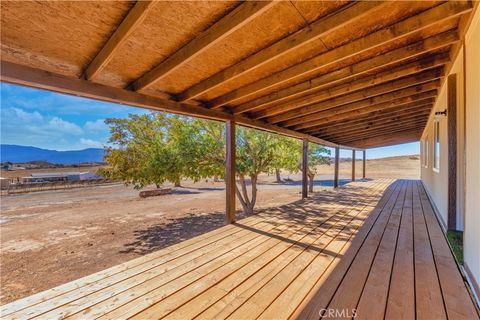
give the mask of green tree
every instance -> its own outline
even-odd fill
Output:
[[[301,143],[299,140],[284,136],[278,135],[274,135],[273,139],[276,140],[274,151],[273,168],[274,173],[276,177],[276,182],[278,183],[282,182],[281,175],[281,170],[283,169],[288,171],[292,173],[298,172],[299,168],[298,166],[301,155]]]
[[[197,181],[203,178],[212,177],[224,176],[225,146],[225,124],[218,122],[182,116],[175,116],[170,119],[171,123],[169,133],[170,139],[175,148],[178,152],[179,157],[183,160],[183,175]]]
[[[169,180],[179,186],[182,177],[185,173],[185,161],[179,151],[169,138],[170,118],[162,113],[152,113],[140,116],[130,114],[127,119],[106,119],[105,123],[110,126],[110,137],[109,142],[112,146],[106,147],[104,159],[109,166],[101,169],[99,173],[108,178],[123,180],[127,184],[133,184],[137,190],[153,183],[158,186]]]
[[[272,134],[252,129],[242,127],[238,127],[236,133],[236,173],[240,179],[236,187],[236,192],[245,213],[249,214],[253,214],[253,210],[257,199],[257,183],[259,174],[270,172],[274,169],[273,165],[275,152],[278,145],[278,141]],[[251,195],[248,194],[246,177],[250,177],[251,191]]]
[[[310,143],[308,150],[308,168],[307,173],[309,185],[309,192],[313,192],[314,178],[317,173],[318,166],[324,164],[330,164],[330,160],[329,156],[331,151],[319,145],[314,144]]]

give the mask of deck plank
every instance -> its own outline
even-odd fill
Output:
[[[363,244],[344,278],[338,287],[334,296],[326,309],[338,310],[342,310],[351,314],[356,307],[360,298],[363,288],[369,274],[373,262],[383,239],[391,224],[391,230],[395,228],[398,222],[399,218],[398,210],[403,204],[406,187],[406,183],[402,181],[398,193],[392,195],[390,204],[383,211],[381,216]],[[332,317],[337,320],[343,317]]]
[[[429,237],[427,230],[418,188],[414,188],[413,193],[413,216],[414,238],[414,257],[415,279],[416,318],[420,320],[425,319],[447,319],[444,306],[441,288],[438,280],[438,276]]]
[[[362,293],[358,304],[356,308],[356,313],[359,319],[383,319],[385,311],[389,289],[394,256],[397,243],[399,227],[401,222],[403,208],[412,189],[412,184],[407,182],[399,196],[391,214],[390,219],[381,240]],[[375,303],[370,303],[375,300]]]
[[[385,317],[387,319],[415,319],[415,299],[414,276],[413,239],[413,225],[412,210],[413,184],[407,192],[404,205],[402,212],[402,216],[395,253],[388,298]]]
[[[262,313],[259,318],[264,319],[275,319],[286,318],[286,316],[292,314],[296,308],[303,300],[315,283],[311,280],[322,276],[325,270],[336,260],[341,259],[342,253],[348,250],[348,245],[353,238],[358,234],[359,228],[363,225],[370,215],[376,206],[366,205],[363,207],[359,208],[359,214],[348,222],[348,224],[344,224],[340,234],[336,236],[326,248],[327,254],[318,254],[315,258],[301,274],[296,277],[289,285]]]
[[[341,304],[340,297],[333,301],[332,300],[336,294],[339,297],[338,289],[347,273],[350,270],[352,263],[359,253],[362,247],[364,252],[371,251],[375,244],[375,239],[379,239],[380,232],[384,229],[402,186],[397,180],[393,187],[393,191],[386,196],[386,201],[382,207],[378,207],[377,211],[378,215],[371,225],[365,225],[362,227],[364,232],[361,237],[357,235],[349,248],[337,265],[322,277],[319,282],[306,300],[304,305],[300,306],[292,316],[293,318],[312,319],[319,319],[321,310],[325,309],[331,305]],[[357,260],[356,265],[362,266],[363,261]],[[362,245],[368,240],[369,244],[366,248]],[[346,283],[341,290],[342,293],[347,287]]]
[[[336,190],[314,195],[308,199],[269,210],[216,230],[86,277],[0,307],[2,319],[52,319],[57,318],[80,319],[125,319],[129,318],[208,319],[240,318],[283,319],[291,318],[320,319],[320,309],[357,310],[357,319],[408,318],[478,319],[478,315],[425,191],[419,181],[380,179],[372,181],[356,181]]]
[[[424,189],[420,182],[416,182],[420,193],[420,198],[430,238],[432,249],[444,300],[447,313],[449,319],[475,319],[480,317],[471,301],[471,298],[468,293],[465,282],[462,277],[451,251],[446,241],[445,236],[441,228],[433,210],[429,202]]]
[[[196,270],[201,274],[202,270],[206,270],[210,267],[221,264],[226,261],[234,257],[234,254],[244,252],[270,239],[244,230],[237,233],[237,237],[229,237],[225,244],[220,247],[205,247],[201,254],[194,257],[186,257],[186,259],[181,261],[173,261],[168,264],[166,269],[158,268],[150,270],[150,272],[137,275],[125,281],[117,283],[104,289],[64,305],[60,308],[51,311],[42,315],[43,318],[48,319],[56,317],[64,317],[72,315],[85,309],[90,310],[90,307],[109,298],[114,297],[116,302],[120,301],[120,295],[127,296],[142,290],[147,290],[150,284],[157,286],[165,285],[166,286],[172,281],[186,275],[193,277],[192,270]],[[260,230],[269,231],[276,228],[289,229],[284,225],[271,224],[267,222],[262,222],[259,227]]]
[[[226,318],[247,300],[267,283],[280,271],[284,268],[286,264],[277,263],[270,266],[273,270],[269,272],[268,268],[263,269],[259,272],[247,282],[242,284],[241,286],[232,291],[222,299],[207,309],[196,318],[203,319],[208,319],[213,318],[217,319]]]
[[[218,279],[223,279],[226,273],[228,277],[246,264],[242,264],[244,263],[248,264],[252,259],[247,257],[240,261],[236,261],[236,265],[232,266],[225,266],[224,270],[220,271],[225,273],[219,273],[218,270],[202,280],[200,284],[192,284],[193,287],[186,287],[175,296],[169,297],[156,305],[151,307],[143,312],[138,314],[138,318],[152,318],[150,317],[158,318],[173,310],[178,301],[183,301],[186,299],[191,299],[194,294],[202,291],[202,289],[207,289],[211,286],[215,285]],[[324,228],[320,227],[320,229],[313,229],[310,225],[307,229],[305,234],[300,234],[301,238],[298,240],[304,242],[313,241],[320,236],[318,235],[313,235],[313,230],[321,234]],[[274,246],[281,245],[281,242],[277,242]],[[289,246],[289,249],[296,248],[295,246]],[[336,209],[331,213],[339,213]],[[330,222],[326,227],[330,227]],[[266,250],[270,250],[273,248],[269,248]],[[288,240],[288,237],[283,238]],[[318,221],[322,223],[323,225],[323,221]],[[292,241],[288,241],[287,244]]]

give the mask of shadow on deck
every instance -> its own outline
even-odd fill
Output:
[[[338,189],[315,194],[309,198],[272,209],[261,210],[258,214],[198,236],[109,269],[4,306],[2,310],[2,318],[98,318],[122,319],[127,318],[217,319],[230,318],[254,319],[258,318],[275,319],[298,318],[306,319],[366,317],[379,318],[431,318],[440,319],[455,318],[476,319],[478,315],[420,181],[382,179],[371,181],[359,181]],[[181,236],[183,228],[193,228],[200,223],[197,217],[188,217],[177,223],[139,231],[139,243],[130,244],[132,250],[154,250],[170,236]],[[214,228],[223,224],[223,213],[214,213],[208,222]]]

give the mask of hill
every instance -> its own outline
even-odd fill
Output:
[[[0,156],[1,162],[24,163],[34,161],[45,161],[54,164],[66,164],[68,165],[89,162],[103,162],[104,150],[99,148],[90,148],[82,150],[62,151],[50,150],[27,146],[14,145],[0,144]]]

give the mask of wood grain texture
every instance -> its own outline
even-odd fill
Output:
[[[447,213],[448,215],[448,229],[455,230],[457,229],[457,74],[450,74],[447,79],[447,109],[448,155],[447,159],[448,167],[448,203]]]
[[[217,319],[285,319],[289,318],[320,319],[320,310],[325,308],[356,309],[359,319],[408,318],[413,317],[443,319],[451,318],[476,319],[478,315],[423,188],[419,181],[380,179],[352,183],[334,190],[313,194],[306,200],[271,209],[202,235],[103,271],[1,307],[2,319],[49,319],[56,318],[79,319],[91,318],[106,319],[118,318]]]
[[[235,222],[236,218],[236,151],[236,138],[235,121],[226,121],[226,133],[225,137],[226,141],[225,172],[225,180],[226,202],[226,219],[227,223],[231,223]]]

